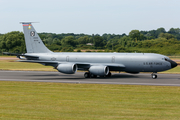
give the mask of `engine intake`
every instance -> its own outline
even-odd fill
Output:
[[[76,72],[78,68],[76,64],[60,64],[57,66],[57,70],[62,73],[69,74],[74,74]]]
[[[89,72],[95,75],[100,75],[101,76],[108,75],[109,71],[109,67],[105,66],[92,66],[89,68]]]

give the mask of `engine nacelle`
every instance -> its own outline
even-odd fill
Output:
[[[89,72],[95,75],[100,75],[101,76],[108,75],[109,71],[109,67],[105,66],[92,66],[89,68]]]
[[[57,70],[60,72],[67,74],[74,74],[77,70],[78,68],[76,64],[60,64],[57,66]]]

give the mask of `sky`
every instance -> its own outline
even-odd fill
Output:
[[[101,35],[105,33],[109,34],[128,34],[132,30],[141,30],[145,31],[154,30],[161,27],[165,28],[167,32],[171,28],[180,28],[180,0],[28,0],[0,0],[0,33],[3,34],[13,31],[22,31],[22,25],[18,22],[40,22],[38,23],[32,23],[38,33],[45,32],[60,34],[63,33],[71,33],[80,34],[82,33],[91,35],[92,34],[99,34]]]

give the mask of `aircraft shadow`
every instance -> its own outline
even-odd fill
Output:
[[[25,76],[34,77],[31,79],[42,80],[87,80],[87,81],[92,79],[93,80],[109,79],[116,79],[120,78],[119,79],[123,78],[124,79],[135,78],[139,78],[139,76],[137,76],[129,74],[114,74],[110,77],[105,77],[89,78],[84,78],[83,74],[82,76],[80,75],[75,75],[59,74],[45,74],[47,75],[41,74],[43,75],[27,75]]]

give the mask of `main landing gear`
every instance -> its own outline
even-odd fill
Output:
[[[156,73],[152,73],[151,76],[153,79],[156,79],[157,77]]]
[[[85,72],[84,75],[85,78],[89,78],[90,77],[90,73],[89,72]]]
[[[84,75],[85,78],[97,78],[97,75],[92,74],[89,72],[85,72]],[[102,76],[99,77],[111,77],[111,72],[109,72],[108,75]]]
[[[85,78],[96,78],[98,76],[93,74],[92,74],[89,72],[85,72],[84,75]]]

